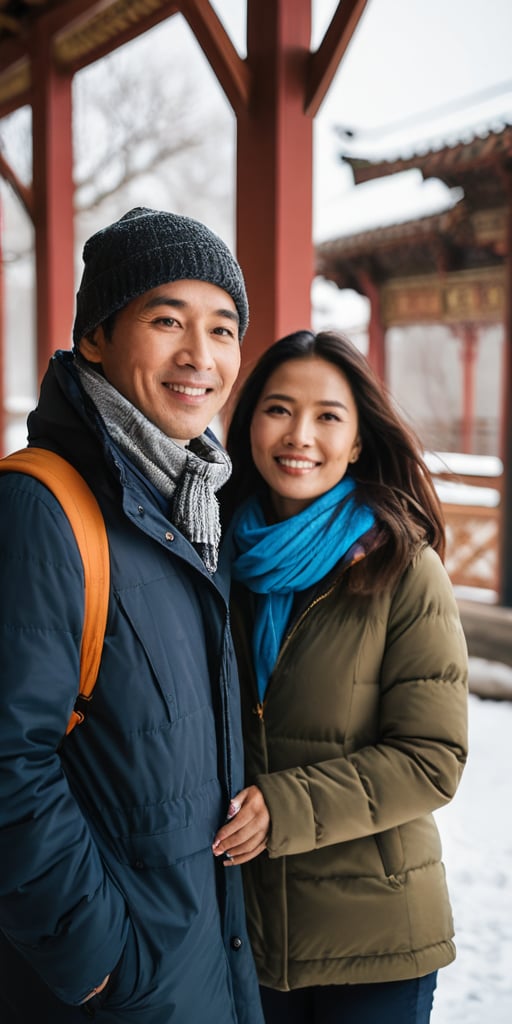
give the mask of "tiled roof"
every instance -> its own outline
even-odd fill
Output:
[[[420,170],[424,178],[437,177],[451,185],[460,184],[462,176],[485,167],[512,164],[512,124],[506,123],[498,129],[486,131],[455,142],[437,145],[429,149],[420,150],[408,156],[399,156],[392,159],[369,159],[356,156],[343,155],[342,160],[351,166],[356,184],[415,168]]]

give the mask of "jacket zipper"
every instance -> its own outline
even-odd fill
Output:
[[[275,665],[271,676],[273,676],[278,666],[285,649],[294,636],[296,632],[312,609],[331,594],[339,582],[339,576],[326,591],[318,596],[303,611],[289,633],[285,636]],[[253,709],[253,713],[257,715],[262,723],[264,723],[264,712],[267,701],[258,702]]]

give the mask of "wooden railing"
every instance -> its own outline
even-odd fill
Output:
[[[501,500],[503,480],[503,468],[499,459],[491,457],[468,456],[451,453],[441,453],[427,459],[433,474],[442,501],[446,524],[447,542],[446,567],[454,586],[461,588],[477,588],[497,595],[500,587],[500,569],[499,560],[501,529]]]

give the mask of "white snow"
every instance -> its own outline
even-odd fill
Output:
[[[444,860],[455,921],[457,956],[455,963],[440,971],[431,1024],[510,1024],[512,1017],[512,826],[511,799],[512,761],[512,702],[483,700],[470,694],[470,756],[458,791],[452,803],[435,814],[443,841]],[[512,668],[501,666],[496,670],[512,687]],[[482,666],[479,662],[473,669],[481,672]]]
[[[455,474],[467,476],[498,477],[503,474],[503,462],[498,456],[478,455],[460,452],[433,452],[425,451],[425,462],[432,473],[450,472]]]
[[[435,483],[437,492],[441,501],[446,504],[453,504],[484,507],[498,507],[501,500],[500,489],[483,486],[475,486],[457,479],[457,476],[491,478],[500,479],[503,473],[503,464],[501,459],[496,456],[485,456],[455,452],[428,452],[424,453],[425,461],[432,474],[449,473],[455,474],[453,480],[436,479]]]
[[[501,498],[499,490],[494,488],[474,486],[466,484],[462,484],[455,481],[436,480],[435,485],[438,496],[443,504],[447,504],[466,505],[472,507],[498,507],[500,503]]]

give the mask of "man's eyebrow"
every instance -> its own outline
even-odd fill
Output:
[[[222,316],[223,317],[234,321],[238,326],[239,322],[239,317],[238,313],[232,310],[220,308],[220,309],[216,310],[214,315]]]
[[[168,306],[175,309],[185,309],[190,305],[186,301],[170,296],[159,295],[150,297],[144,304],[144,309],[151,309],[160,306]],[[220,308],[212,311],[212,315],[221,317],[232,320],[238,325],[239,323],[239,316],[237,312],[229,309]]]
[[[271,393],[263,396],[263,400],[277,400],[286,401],[290,403],[294,403],[297,401],[291,396],[280,393]],[[343,409],[348,412],[348,407],[343,403],[337,400],[318,400],[314,404],[324,407],[337,407]]]

